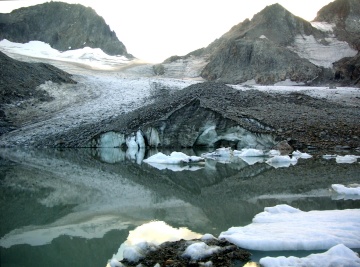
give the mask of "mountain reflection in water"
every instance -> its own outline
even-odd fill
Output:
[[[360,200],[338,199],[329,190],[332,184],[360,183],[360,176],[358,164],[336,164],[335,160],[328,160],[318,157],[306,160],[300,159],[294,167],[276,169],[260,161],[251,165],[240,159],[227,164],[207,160],[204,166],[195,171],[173,171],[168,169],[160,170],[142,162],[133,153],[123,154],[114,149],[105,156],[100,157],[97,151],[88,149],[66,150],[47,150],[3,149],[0,151],[1,213],[0,243],[1,249],[1,266],[103,266],[127,239],[130,231],[153,220],[163,221],[175,228],[184,227],[199,234],[210,233],[215,236],[233,226],[241,226],[249,224],[255,215],[263,211],[265,207],[280,204],[288,204],[304,211],[360,208]],[[145,158],[158,151],[143,151]],[[189,155],[200,155],[193,151],[182,151]]]

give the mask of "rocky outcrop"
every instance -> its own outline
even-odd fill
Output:
[[[319,11],[314,21],[319,22],[326,22],[334,25],[333,30],[333,34],[340,40],[348,43],[359,52],[354,58],[346,57],[333,63],[334,76],[334,80],[342,85],[351,86],[356,86],[360,87],[360,55],[359,57],[360,49],[360,1],[354,0],[338,0],[328,4]]]
[[[76,83],[71,77],[71,75],[51,65],[43,63],[28,63],[15,60],[0,52],[0,135],[5,133],[14,128],[11,122],[7,120],[6,115],[3,109],[3,104],[11,104],[31,98],[35,98],[41,101],[49,101],[53,99],[46,91],[36,88],[47,81],[51,81],[57,83]]]
[[[10,103],[14,101],[23,100],[32,97],[36,97],[44,101],[51,99],[47,92],[41,90],[37,90],[36,87],[48,81],[51,81],[57,83],[76,83],[71,77],[71,75],[49,64],[41,63],[29,63],[20,61],[13,59],[1,52],[0,53],[0,103]]]
[[[105,22],[93,9],[77,4],[69,4],[61,2],[50,2],[42,4],[18,9],[8,14],[0,14],[0,39],[7,39],[10,41],[24,43],[34,40],[42,41],[49,44],[56,49],[62,51],[87,47],[96,48],[100,48],[106,53],[110,55],[123,55],[129,57],[133,57],[127,51],[123,43],[119,41],[114,31],[111,31],[109,26]]]
[[[337,81],[344,85],[351,86],[356,86],[360,87],[360,52],[358,55],[352,58],[344,58],[338,61],[333,64],[335,73],[335,81]]]
[[[337,79],[332,64],[346,57],[352,57],[356,55],[357,42],[359,42],[359,2],[355,0],[338,0],[331,4],[331,8],[325,8],[320,12],[314,24],[292,14],[280,5],[276,4],[267,7],[254,16],[251,20],[247,19],[232,28],[225,34],[205,48],[197,50],[182,57],[175,56],[164,61],[165,69],[165,75],[167,75],[167,69],[175,68],[177,63],[186,60],[186,64],[190,65],[191,57],[193,63],[197,59],[203,60],[205,64],[193,66],[200,68],[197,72],[203,78],[209,81],[215,81],[235,84],[250,82],[267,85],[287,80],[308,85],[327,85],[335,83],[339,85],[344,85],[343,80]]]
[[[202,71],[201,76],[206,79],[211,81],[215,80],[228,83],[236,84],[245,82],[252,79],[259,84],[271,84],[288,79],[297,82],[310,82],[323,74],[323,70],[311,63],[307,60],[299,57],[296,53],[286,49],[265,38],[264,39],[250,40],[245,39],[235,40],[230,40],[222,44]]]
[[[317,14],[317,16],[313,21],[322,22],[327,22],[335,25],[334,29],[334,33],[338,39],[348,42],[352,47],[359,51],[360,51],[360,1],[356,0],[337,0],[330,3],[321,9]]]

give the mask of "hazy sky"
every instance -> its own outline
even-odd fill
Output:
[[[247,18],[251,19],[253,15],[259,12],[266,6],[277,2],[294,14],[310,21],[314,19],[319,9],[333,0],[214,0],[98,0],[65,0],[69,3],[79,3],[93,8],[116,33],[119,40],[123,42],[127,48],[128,52],[138,58],[153,62],[160,62],[173,55],[184,55],[196,49],[204,47],[242,21]],[[24,0],[22,1],[0,1],[0,13],[6,13],[17,8],[47,2],[46,0]]]

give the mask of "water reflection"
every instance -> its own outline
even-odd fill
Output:
[[[360,182],[360,173],[357,164],[336,164],[335,160],[325,160],[320,157],[307,160],[299,159],[297,165],[286,168],[275,169],[267,164],[259,162],[250,165],[240,158],[228,164],[207,160],[202,168],[195,171],[174,172],[168,169],[160,170],[138,161],[142,157],[147,157],[159,151],[144,151],[135,155],[114,149],[107,149],[106,153],[100,153],[85,149],[60,151],[56,150],[40,150],[0,149],[0,209],[1,219],[0,238],[1,266],[25,265],[30,266],[102,266],[127,238],[130,230],[153,220],[161,220],[174,227],[186,227],[197,233],[211,233],[216,236],[221,232],[233,226],[242,226],[250,223],[253,217],[267,206],[286,203],[305,211],[333,209],[360,208],[360,200],[351,200],[337,199],[329,190],[330,186],[335,183],[348,184]],[[201,155],[202,151],[182,151],[188,155]],[[94,250],[101,259],[95,261]],[[166,154],[173,151],[161,151]],[[84,259],[85,255],[92,260]]]

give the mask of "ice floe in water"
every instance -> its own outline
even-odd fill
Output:
[[[275,257],[265,257],[260,260],[260,264],[265,267],[269,267],[290,266],[294,267],[309,266],[314,266],[331,267],[335,266],[350,267],[356,267],[360,266],[360,259],[358,254],[342,244],[340,244],[331,248],[327,251],[323,253],[313,254],[303,258],[293,257],[295,256],[287,257],[282,256],[274,258]]]
[[[253,219],[252,223],[243,227],[233,227],[220,234],[219,238],[224,238],[233,243],[243,248],[248,249],[267,251],[294,250],[326,250],[341,243],[350,248],[360,248],[360,209],[342,210],[311,211],[305,212],[285,204],[272,207],[268,207],[262,212],[256,215]]]
[[[201,157],[193,156],[189,156],[181,152],[179,152],[173,151],[169,156],[164,154],[160,152],[144,160],[144,162],[148,163],[167,164],[174,164],[191,163],[203,161],[205,160]]]
[[[343,199],[348,200],[346,199],[351,199],[355,200],[356,199],[360,199],[360,184],[352,184],[347,186],[340,184],[332,184],[331,187],[337,195],[334,197],[332,198],[339,199]]]
[[[196,156],[189,156],[181,152],[177,152],[173,151],[170,155],[166,155],[160,152],[142,161],[160,170],[168,169],[174,171],[182,171],[187,170],[192,171],[196,171],[204,167],[193,164],[198,164],[204,161],[204,158]]]
[[[344,156],[336,156],[336,162],[339,163],[353,163],[357,162],[357,160],[358,156],[352,155],[346,155]]]
[[[292,155],[297,158],[308,159],[313,157],[311,155],[307,153],[303,153],[298,150],[295,151],[294,152],[293,150]]]

